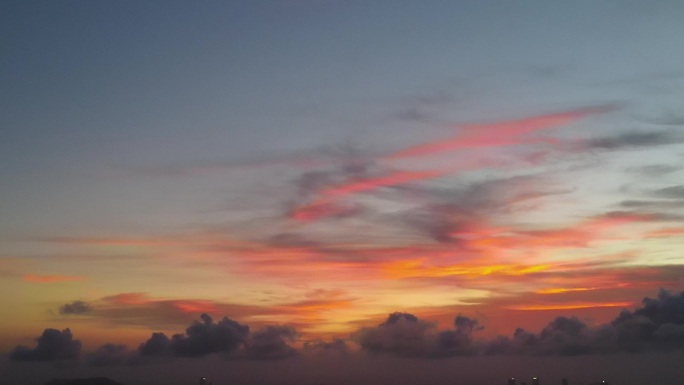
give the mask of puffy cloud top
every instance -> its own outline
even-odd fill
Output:
[[[68,328],[62,331],[49,328],[44,330],[41,336],[36,339],[38,343],[36,347],[32,349],[28,347],[20,345],[13,350],[10,355],[10,360],[25,361],[46,361],[69,360],[75,360],[79,358],[81,347],[81,341],[73,339],[71,331]]]
[[[214,353],[229,353],[235,350],[244,343],[249,333],[249,327],[226,317],[214,324],[212,317],[206,314],[201,314],[201,322],[197,321],[187,328],[185,334],[175,334],[169,339],[164,333],[153,333],[150,339],[139,346],[139,352],[144,356],[165,356],[198,357]]]

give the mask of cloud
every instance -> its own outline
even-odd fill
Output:
[[[677,209],[682,207],[682,202],[678,200],[626,200],[619,203],[620,206],[627,209],[649,209],[666,210]]]
[[[675,185],[677,186],[672,186],[653,191],[653,194],[658,197],[673,199],[684,199],[684,185]]]
[[[62,331],[49,328],[44,330],[42,336],[35,338],[38,343],[36,347],[32,349],[28,347],[20,345],[16,347],[10,354],[10,359],[17,361],[46,361],[69,360],[74,360],[78,359],[81,351],[81,340],[74,340],[71,332],[68,328]]]
[[[613,136],[609,136],[598,138],[588,140],[584,142],[584,146],[589,149],[616,150],[667,145],[679,143],[684,141],[683,137],[675,135],[668,131],[659,131],[655,132],[629,132]]]
[[[172,352],[170,346],[170,340],[164,333],[158,332],[154,332],[151,336],[147,341],[141,344],[138,348],[140,355],[147,357],[155,357],[170,356]]]
[[[133,354],[133,352],[129,351],[126,345],[108,343],[101,346],[92,353],[89,354],[85,359],[87,364],[91,366],[112,366],[135,363],[137,359]]]
[[[618,343],[623,350],[634,351],[640,351],[646,349],[684,348],[684,302],[684,291],[677,294],[661,289],[656,298],[644,298],[642,302],[643,307],[637,309],[632,312],[625,310],[611,323],[617,334]]]
[[[62,305],[59,309],[59,314],[68,314],[70,315],[75,314],[83,314],[92,311],[92,307],[87,303],[83,301],[76,301]]]
[[[628,172],[635,173],[643,176],[658,177],[675,172],[681,170],[681,167],[677,166],[667,165],[661,165],[655,164],[653,165],[648,165],[636,167],[630,167],[625,170]]]
[[[355,334],[355,338],[363,350],[372,353],[386,353],[404,357],[421,357],[428,358],[449,357],[459,355],[470,355],[475,353],[472,338],[472,333],[481,329],[477,320],[466,317],[459,314],[454,321],[455,329],[436,332],[434,324],[419,320],[415,315],[408,313],[396,312],[389,315],[386,321],[374,328],[363,328]]]
[[[575,317],[565,317],[561,316],[554,319],[537,334],[532,334],[521,328],[517,328],[511,338],[499,337],[487,343],[484,348],[484,354],[523,354],[546,355],[575,355],[591,353],[595,351],[595,332],[589,329],[587,325]]]
[[[171,349],[175,355],[185,357],[198,357],[213,353],[228,353],[238,348],[245,340],[249,333],[249,327],[232,320],[225,317],[217,323],[214,323],[212,318],[206,314],[201,315],[202,322],[195,321],[191,326],[187,328],[185,334],[177,334],[173,335],[170,343]]]
[[[642,301],[643,306],[633,311],[623,310],[611,323],[594,327],[590,327],[575,317],[557,317],[541,330],[539,334],[532,334],[518,327],[511,338],[499,337],[484,343],[483,352],[487,354],[505,354],[568,355],[599,354],[623,352],[663,351],[675,349],[684,349],[684,292],[676,294],[661,289],[656,299],[646,298]]]
[[[81,281],[86,279],[86,277],[78,276],[53,275],[41,275],[30,274],[22,276],[22,279],[27,282],[38,283],[59,283],[68,282]]]
[[[396,312],[389,315],[386,321],[377,327],[371,328],[364,328],[358,331],[355,338],[363,350],[373,353],[389,353],[400,356],[409,357],[425,356],[429,350],[427,338],[430,330],[434,328],[433,324],[419,320],[414,314],[406,313]]]
[[[230,353],[236,350],[245,342],[249,332],[249,327],[225,317],[217,323],[214,323],[212,317],[206,314],[201,314],[201,321],[196,321],[186,329],[186,334],[174,334],[170,339],[164,333],[155,333],[144,343],[139,346],[138,350],[142,356],[153,356],[199,357],[214,353]]]
[[[346,342],[341,339],[337,338],[330,341],[323,341],[319,340],[313,341],[308,341],[304,343],[303,348],[305,352],[316,354],[338,354],[345,355],[349,353],[349,348]]]
[[[434,355],[442,357],[449,357],[459,355],[470,355],[476,353],[472,344],[472,333],[482,329],[477,320],[466,317],[459,314],[454,321],[455,330],[448,330],[440,332],[437,336],[436,347]]]
[[[523,136],[534,132],[565,125],[586,117],[611,111],[616,107],[610,106],[597,106],[574,110],[528,117],[520,119],[486,124],[471,124],[461,126],[462,132],[455,137],[409,147],[389,155],[387,159],[399,159],[403,158],[428,156],[450,151],[472,148],[508,146],[529,143],[539,139],[532,139]]]
[[[286,342],[295,340],[297,335],[296,331],[290,326],[282,325],[272,325],[264,328],[251,334],[245,345],[245,356],[250,359],[259,360],[267,360],[282,359],[298,355],[297,350],[291,346]]]

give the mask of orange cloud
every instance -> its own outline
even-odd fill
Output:
[[[651,231],[644,234],[644,237],[649,238],[656,238],[673,237],[680,236],[684,235],[684,227],[676,227],[674,228],[667,228]]]
[[[507,309],[514,310],[536,311],[541,310],[565,310],[582,309],[595,308],[618,307],[624,308],[632,306],[635,302],[580,302],[582,303],[562,304],[542,304],[524,305],[508,306]]]
[[[216,305],[212,301],[190,300],[177,300],[172,302],[172,306],[181,311],[187,313],[216,313],[218,309]]]
[[[395,279],[418,277],[435,277],[464,276],[468,278],[472,278],[495,275],[504,276],[516,276],[529,274],[549,270],[551,266],[543,264],[536,265],[508,264],[503,263],[495,264],[464,263],[451,265],[430,265],[427,259],[421,259],[397,261],[389,262],[383,266],[383,271],[388,278]]]
[[[81,276],[76,276],[54,275],[37,275],[30,274],[22,276],[22,279],[27,282],[38,283],[57,283],[79,281],[85,280],[88,278]]]
[[[115,295],[112,296],[104,297],[103,300],[114,304],[121,305],[142,305],[146,304],[150,302],[148,295],[144,293],[124,293]]]

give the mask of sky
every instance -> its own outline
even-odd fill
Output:
[[[474,384],[509,377],[521,362],[518,377],[532,377],[535,367],[544,366],[545,376],[559,379],[603,361],[622,385],[637,381],[618,370],[637,361],[656,367],[665,383],[682,373],[662,368],[684,349],[684,104],[683,2],[615,1],[595,2],[256,0],[215,2],[149,1],[3,1],[0,5],[0,138],[0,309],[0,358],[13,384],[37,384],[52,378],[106,371],[127,384],[179,361],[229,382],[309,381],[312,367],[325,382],[424,381],[450,383],[454,360]],[[489,365],[499,368],[487,378],[475,379]],[[401,376],[407,367],[419,374]]]

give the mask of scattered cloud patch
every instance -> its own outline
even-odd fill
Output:
[[[83,301],[75,301],[73,302],[62,305],[59,309],[59,313],[65,315],[75,315],[88,313],[92,311],[92,307],[87,303]]]

